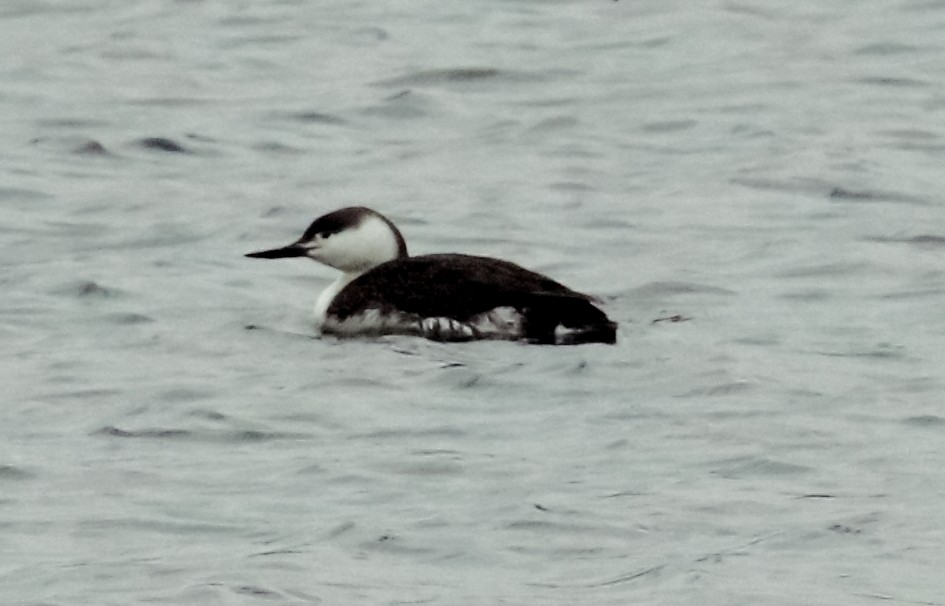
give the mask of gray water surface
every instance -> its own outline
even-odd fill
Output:
[[[34,606],[158,604],[945,604],[945,412],[943,408],[945,262],[945,4],[925,1],[799,2],[562,1],[408,2],[9,0],[1,6],[0,353],[5,381],[0,416],[0,593],[3,603]],[[537,347],[506,343],[442,344],[406,338],[347,341],[314,338],[310,307],[334,272],[303,260],[262,262],[241,254],[293,241],[317,215],[350,204],[372,206],[399,224],[413,253],[456,251],[507,258],[600,297],[620,328],[617,346]]]

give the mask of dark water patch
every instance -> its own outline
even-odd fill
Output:
[[[305,549],[295,548],[285,548],[283,549],[277,549],[271,550],[250,554],[246,557],[254,558],[252,557],[266,557],[286,555],[292,555],[305,553]]]
[[[107,121],[83,118],[39,118],[34,121],[35,126],[56,129],[80,129],[101,128],[106,127],[110,124]]]
[[[203,226],[180,222],[160,222],[152,224],[149,230],[142,235],[135,236],[101,245],[97,248],[107,248],[113,250],[131,251],[132,254],[137,254],[142,250],[148,248],[168,248],[177,249],[186,244],[206,240],[206,235],[200,231]],[[160,260],[151,261],[155,267],[167,267],[167,261]]]
[[[83,137],[71,136],[44,137],[44,136],[31,139],[30,143],[41,148],[56,152],[61,152],[66,151],[74,154],[92,157],[99,156],[112,156],[113,154],[106,149],[103,144],[96,140]]]
[[[311,435],[295,432],[282,432],[255,430],[241,430],[237,431],[226,432],[223,437],[224,441],[247,442],[263,442],[277,440],[294,440],[311,439]]]
[[[220,534],[237,532],[242,529],[230,525],[220,524],[194,523],[178,523],[161,520],[126,517],[122,518],[102,518],[78,521],[78,534],[96,534],[101,533],[114,536],[116,532],[123,530],[130,530],[154,532],[161,534],[188,536],[198,534]]]
[[[817,187],[813,187],[800,181],[790,180],[782,180],[766,178],[754,178],[739,177],[728,180],[732,184],[757,190],[793,193],[801,192],[806,193],[814,193],[819,191],[823,188]]]
[[[101,142],[88,137],[69,135],[57,135],[55,136],[41,136],[32,138],[29,143],[47,152],[58,154],[70,154],[92,158],[97,157],[115,157]],[[89,178],[88,174],[70,173],[72,176]]]
[[[333,539],[347,534],[356,528],[355,522],[345,521],[331,528],[325,535],[328,538]]]
[[[288,155],[291,154],[299,154],[304,153],[302,149],[284,143],[273,141],[264,141],[262,142],[255,143],[250,146],[253,150],[265,153],[280,154]]]
[[[217,422],[225,421],[230,418],[226,415],[214,410],[200,408],[202,409],[196,409],[190,412],[189,416]]]
[[[930,85],[928,81],[912,78],[885,76],[877,76],[873,77],[867,77],[856,79],[855,82],[871,86],[894,87],[898,88],[907,87],[919,87],[924,88]]]
[[[702,390],[702,395],[713,397],[724,396],[729,396],[743,393],[754,390],[758,387],[756,383],[750,381],[742,380],[740,381],[734,381],[716,384]]]
[[[601,495],[601,498],[607,499],[622,498],[632,498],[652,496],[652,492],[640,490],[623,490],[614,492]]]
[[[275,33],[273,34],[258,34],[235,36],[221,41],[218,45],[219,49],[224,50],[243,48],[253,46],[276,46],[294,42],[304,38],[303,35]]]
[[[913,141],[926,142],[941,139],[937,133],[931,131],[911,128],[902,128],[900,129],[885,129],[876,131],[878,134],[900,139]]]
[[[292,473],[304,476],[324,476],[329,472],[322,465],[316,464],[309,464],[311,465],[306,465],[294,470]]]
[[[56,288],[53,293],[83,299],[93,300],[98,299],[113,299],[121,297],[125,294],[118,289],[104,286],[92,280],[81,280],[64,286]]]
[[[447,461],[424,461],[426,462],[406,463],[401,463],[394,465],[385,465],[385,469],[396,474],[410,476],[453,476],[461,474],[465,471],[465,467],[458,463]]]
[[[877,200],[882,199],[878,193],[864,190],[857,191],[846,189],[839,187],[835,187],[829,192],[829,196],[831,199],[842,200],[852,200],[856,201],[869,200]]]
[[[641,128],[644,132],[659,133],[678,132],[694,128],[699,123],[695,120],[687,119],[682,120],[662,121],[657,121],[643,124]]]
[[[286,206],[276,205],[275,206],[271,206],[264,211],[260,216],[264,218],[269,218],[283,216],[287,210]]]
[[[514,520],[505,525],[505,529],[524,534],[533,534],[543,542],[533,548],[537,552],[553,552],[557,554],[574,553],[575,548],[580,552],[589,553],[602,551],[605,547],[597,545],[576,548],[572,546],[555,547],[548,544],[543,540],[556,537],[603,537],[617,539],[621,537],[637,537],[636,531],[605,524],[596,524],[565,520],[573,519],[574,511],[567,511],[563,514],[556,513],[555,510],[544,505],[532,508],[535,518]]]
[[[65,400],[78,399],[87,401],[114,397],[121,394],[121,391],[117,389],[93,388],[86,388],[46,393],[42,397],[47,400]]]
[[[603,580],[587,583],[586,586],[590,588],[595,587],[608,587],[631,582],[651,576],[659,577],[660,573],[666,569],[668,565],[663,564],[639,570],[636,570]]]
[[[700,398],[707,397],[712,397],[731,396],[751,391],[757,388],[757,384],[749,381],[731,381],[689,390],[678,395],[679,398],[689,398],[696,397]],[[739,413],[738,417],[751,416],[746,413]]]
[[[253,324],[245,324],[242,329],[249,331],[258,331],[262,333],[274,335],[281,337],[287,337],[295,339],[301,338],[309,340],[321,340],[326,338],[322,336],[312,333],[303,333],[278,329],[263,325]]]
[[[779,298],[786,300],[804,302],[822,302],[831,298],[831,292],[826,289],[805,289],[803,290],[791,291],[778,295]]]
[[[467,435],[465,431],[454,427],[416,428],[407,427],[398,429],[387,429],[370,432],[352,434],[347,437],[351,440],[402,440],[405,438],[432,438],[436,437],[445,438],[455,438]]]
[[[761,457],[742,457],[721,462],[721,467],[715,469],[712,473],[727,478],[756,477],[764,477],[805,474],[812,471],[811,467],[783,462]]]
[[[900,243],[909,244],[924,248],[939,248],[945,246],[945,236],[932,234],[922,234],[914,236],[873,236],[865,238],[866,241],[882,243]]]
[[[929,414],[925,415],[910,416],[903,419],[902,422],[907,425],[926,428],[934,428],[945,427],[945,417],[938,415]]]
[[[347,121],[342,118],[327,113],[316,111],[304,111],[285,114],[285,118],[297,122],[313,124],[340,125],[347,124]]]
[[[882,519],[880,513],[872,513],[856,517],[853,519],[830,524],[825,528],[829,532],[844,535],[858,535],[862,534]]]
[[[578,119],[572,116],[557,116],[541,120],[541,121],[526,129],[525,134],[543,134],[549,132],[553,132],[570,129],[579,125]]]
[[[729,180],[733,184],[764,191],[776,191],[788,193],[801,193],[819,197],[825,195],[832,201],[841,202],[889,202],[924,205],[928,205],[929,201],[914,195],[898,192],[879,190],[859,189],[831,184],[818,179],[805,179],[781,180],[775,179],[738,177]]]
[[[0,187],[0,200],[20,200],[36,202],[37,201],[44,201],[54,199],[54,196],[40,191],[10,187]]]
[[[360,543],[359,548],[368,551],[399,554],[404,555],[427,555],[436,553],[435,549],[426,547],[422,547],[408,543],[400,536],[393,533],[385,533],[379,535],[372,539]]]
[[[354,30],[351,33],[359,39],[367,39],[373,41],[384,41],[389,39],[390,35],[387,30],[377,26],[369,26],[365,27],[361,27]]]
[[[0,464],[0,481],[11,480],[24,480],[34,478],[35,474],[16,466],[8,464]]]
[[[828,526],[828,530],[839,534],[861,534],[864,529],[844,524],[833,524]]]
[[[158,399],[165,402],[184,402],[201,400],[213,397],[217,392],[204,389],[195,389],[184,387],[166,389],[158,395]]]
[[[889,202],[927,205],[928,201],[916,196],[898,192],[894,192],[873,190],[860,190],[848,189],[843,187],[835,186],[830,191],[828,195],[830,199],[835,201],[856,202]]]
[[[282,18],[276,15],[268,16],[264,16],[257,14],[230,14],[221,18],[216,22],[220,25],[226,27],[235,27],[242,28],[246,26],[250,26],[271,24],[275,24],[281,22]],[[196,3],[202,0],[187,0]]]
[[[381,103],[369,106],[359,110],[362,114],[370,116],[377,116],[396,119],[410,119],[426,117],[433,112],[431,100],[423,94],[408,90],[404,90],[384,98]]]
[[[844,352],[835,352],[821,351],[816,353],[820,356],[858,359],[869,359],[883,361],[903,361],[907,359],[903,346],[884,344],[874,349]]]
[[[124,438],[173,438],[173,439],[190,437],[192,434],[189,430],[175,429],[155,429],[133,430],[127,430],[112,426],[107,426],[93,432],[93,435],[103,435]]]
[[[628,294],[640,296],[654,296],[700,294],[723,295],[729,296],[737,294],[735,292],[724,288],[687,282],[667,281],[656,281],[647,283],[641,286],[631,289]]]
[[[176,109],[177,108],[186,108],[206,106],[216,103],[215,100],[210,99],[183,97],[155,96],[129,100],[124,102],[125,104],[135,106],[166,108]],[[127,58],[136,59],[139,57],[131,56],[124,57],[115,57],[118,59]],[[157,58],[157,55],[145,55],[145,57],[153,57]]]
[[[914,45],[894,42],[879,42],[864,45],[854,50],[854,55],[870,55],[883,56],[898,55],[908,53],[913,53],[920,50],[920,47]]]
[[[905,140],[893,144],[890,146],[894,149],[906,151],[915,151],[929,153],[939,153],[945,151],[945,143],[938,142],[936,143],[920,142]]]
[[[555,191],[570,192],[582,193],[596,191],[595,187],[583,182],[569,181],[559,181],[548,184],[548,188]]]
[[[901,290],[882,294],[875,298],[887,300],[903,300],[914,299],[933,298],[938,299],[945,295],[945,288],[939,287],[934,287],[930,288]]]
[[[374,85],[395,87],[410,86],[425,86],[458,83],[464,84],[496,79],[502,76],[507,77],[511,76],[511,72],[505,72],[495,68],[479,67],[470,68],[455,68],[428,70],[411,73],[396,77],[375,82]]]
[[[691,317],[684,316],[679,314],[658,317],[652,320],[651,320],[650,324],[667,323],[671,324],[676,323],[692,321]]]
[[[119,313],[112,313],[102,316],[103,320],[109,323],[122,326],[128,326],[153,323],[155,321],[152,317],[142,314],[131,312],[123,312]]]
[[[257,586],[244,585],[233,588],[234,593],[241,595],[246,595],[255,598],[260,598],[272,600],[283,600],[283,595],[275,591]]]
[[[486,388],[497,385],[492,378],[486,374],[468,368],[461,364],[450,362],[442,364],[439,368],[447,371],[438,377],[437,383],[448,385],[460,390],[471,389]]]
[[[782,339],[774,335],[757,335],[755,336],[751,336],[733,339],[733,343],[755,346],[761,346],[770,347],[778,345],[782,343]]]
[[[189,140],[205,143],[219,143],[218,139],[208,136],[193,132],[185,133],[185,137]]]
[[[104,287],[92,281],[88,281],[78,286],[75,293],[80,297],[87,297],[108,298],[114,296],[114,291]]]
[[[181,144],[169,138],[161,137],[147,137],[136,141],[137,145],[145,149],[149,150],[173,153],[189,154],[193,152],[185,147]]]
[[[100,142],[93,140],[89,140],[74,147],[72,152],[79,155],[94,156],[108,156],[113,155]]]
[[[891,139],[888,146],[894,149],[912,151],[919,151],[929,153],[936,153],[945,151],[945,143],[938,133],[923,129],[915,128],[900,128],[896,129],[881,129],[876,131],[877,135]]]
[[[100,11],[96,2],[78,3],[61,3],[34,0],[19,2],[8,1],[0,3],[0,17],[24,17],[39,13],[44,19],[49,19],[59,15],[90,14]]]
[[[45,220],[40,223],[44,228],[51,228],[44,231],[42,235],[49,235],[51,234],[71,239],[84,238],[94,238],[96,244],[99,244],[103,235],[111,229],[107,224],[90,222],[60,221],[62,220]]]
[[[114,426],[106,426],[93,432],[92,435],[99,435],[120,438],[132,439],[136,438],[166,440],[220,443],[234,443],[263,442],[281,440],[304,440],[311,439],[310,435],[299,433],[252,430],[237,430],[215,431],[168,428],[150,428],[133,430],[125,429]]]
[[[875,269],[873,265],[865,262],[834,262],[821,264],[803,266],[794,268],[777,273],[775,276],[781,278],[798,278],[851,276],[869,272]]]

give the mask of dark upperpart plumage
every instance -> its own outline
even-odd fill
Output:
[[[328,315],[342,321],[368,309],[375,309],[382,313],[414,314],[417,318],[446,318],[466,323],[476,316],[501,307],[513,308],[522,316],[522,339],[541,344],[615,343],[617,325],[592,303],[593,297],[573,290],[548,277],[503,260],[487,257],[458,254],[433,254],[394,259],[369,270],[351,282],[334,298],[328,309]],[[564,340],[556,336],[556,328],[560,325],[569,331]]]

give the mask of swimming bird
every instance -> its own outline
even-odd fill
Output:
[[[616,323],[594,304],[595,298],[573,290],[548,277],[500,259],[462,254],[434,254],[409,257],[405,240],[396,226],[382,214],[365,207],[346,207],[317,218],[297,241],[280,248],[249,253],[247,257],[268,259],[306,257],[341,271],[342,275],[321,293],[315,305],[316,326],[324,333],[345,336],[394,334],[414,335],[440,341],[464,341],[482,339],[520,340],[538,344],[616,343]]]

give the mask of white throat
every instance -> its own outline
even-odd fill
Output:
[[[318,329],[325,323],[327,316],[327,311],[333,300],[340,291],[363,272],[345,272],[337,279],[322,291],[317,300],[314,308],[315,324]]]

